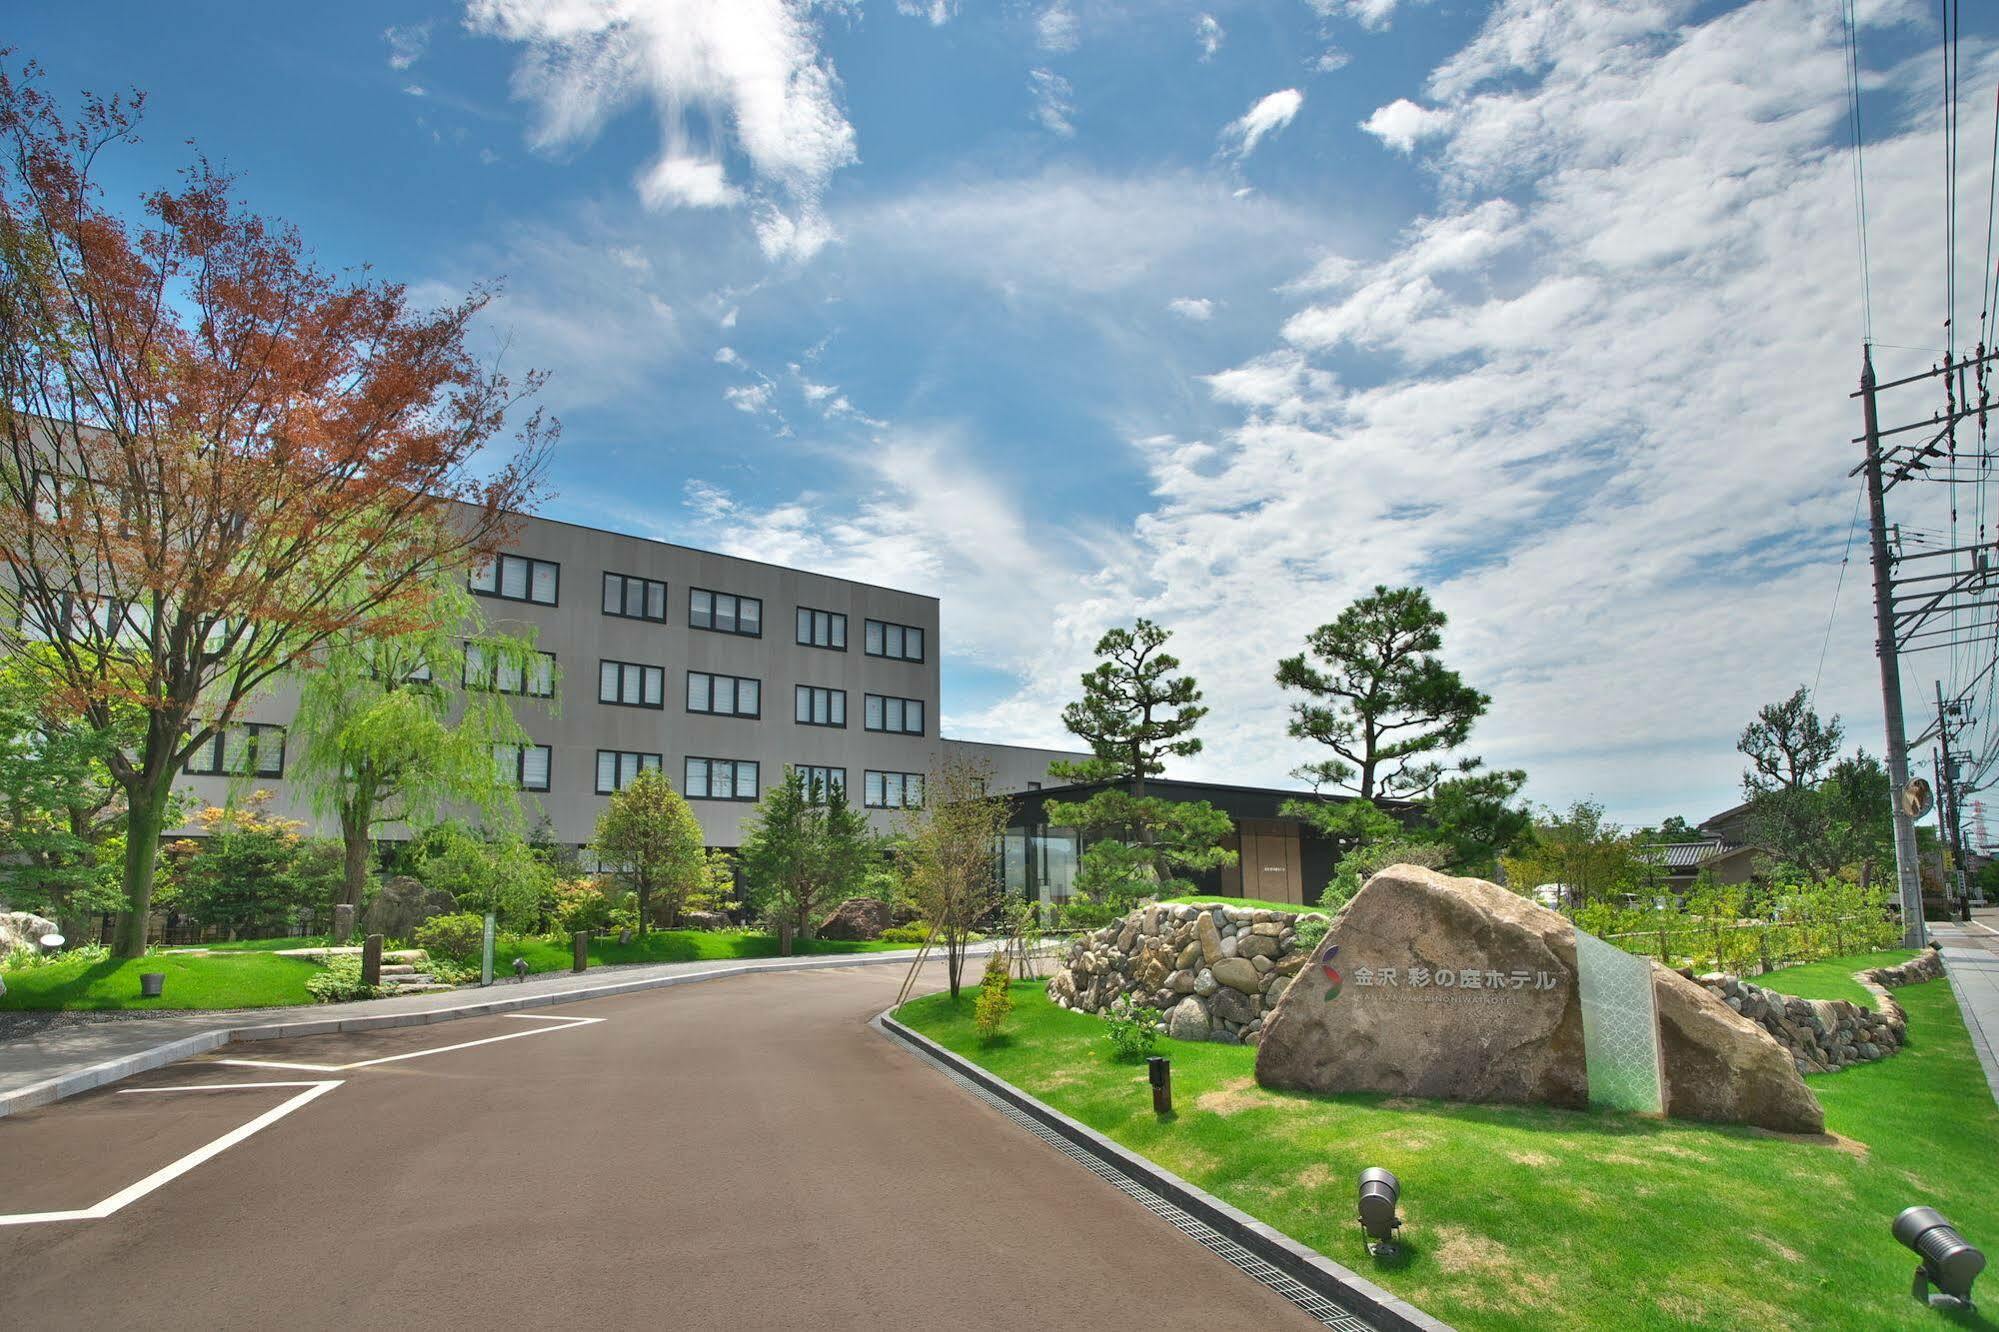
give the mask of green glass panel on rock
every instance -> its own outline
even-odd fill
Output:
[[[1578,992],[1583,1026],[1589,1102],[1593,1107],[1659,1115],[1664,1109],[1658,1026],[1653,989],[1653,964],[1646,958],[1627,953],[1579,929],[1575,933]]]

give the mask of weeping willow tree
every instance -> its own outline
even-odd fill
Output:
[[[558,683],[554,657],[536,649],[532,626],[497,628],[486,622],[460,571],[440,571],[432,577],[432,616],[423,624],[387,635],[357,633],[338,635],[296,679],[300,699],[288,738],[296,757],[287,776],[318,815],[337,819],[345,851],[342,902],[358,906],[367,881],[371,848],[377,829],[393,824],[415,827],[451,813],[476,812],[487,826],[516,827],[520,821],[520,751],[533,740],[516,711],[517,704],[554,712]]]

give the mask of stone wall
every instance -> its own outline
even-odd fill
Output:
[[[1904,1042],[1906,1023],[1900,1007],[1874,986],[1879,1007],[1873,1011],[1845,1000],[1809,1000],[1784,995],[1729,975],[1709,974],[1695,978],[1737,1012],[1759,1025],[1791,1055],[1800,1073],[1824,1072],[1885,1058],[1897,1051]]]
[[[1894,988],[1943,978],[1945,974],[1941,953],[1933,947],[1923,951],[1917,958],[1891,967],[1870,969],[1857,974],[1857,978],[1871,990],[1882,988]]]
[[[1049,997],[1062,1007],[1097,1014],[1120,998],[1159,1009],[1166,1016],[1162,1025],[1175,1039],[1257,1044],[1265,1017],[1310,955],[1297,944],[1296,924],[1307,917],[1286,912],[1211,904],[1150,905],[1076,940],[1048,985]]]

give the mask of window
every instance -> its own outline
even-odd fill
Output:
[[[184,770],[191,775],[210,775],[283,777],[286,742],[284,728],[275,724],[241,723],[219,730],[207,738],[187,759]]]
[[[695,588],[690,590],[689,623],[691,627],[714,631],[761,637],[761,600]]]
[[[686,708],[691,712],[748,717],[760,717],[760,680],[690,671],[687,677]]]
[[[924,705],[922,700],[867,694],[865,698],[865,729],[915,735],[924,734]]]
[[[557,605],[558,565],[552,562],[504,553],[475,565],[469,577],[469,587],[476,594],[547,605]]]
[[[831,789],[836,786],[844,790],[846,782],[846,768],[811,765],[797,765],[793,768],[802,781],[808,804],[824,804]]]
[[[596,794],[609,794],[626,789],[641,771],[659,771],[662,767],[662,755],[655,753],[598,750],[596,756]]]
[[[487,645],[466,642],[462,683],[465,688],[542,698],[552,697],[555,654],[538,650],[524,662],[516,653],[504,653]]]
[[[690,757],[686,760],[683,792],[688,798],[721,800],[754,801],[758,799],[759,765],[754,761]]]
[[[549,746],[529,744],[522,746],[497,744],[492,747],[499,781],[530,791],[549,791],[553,753]]]
[[[801,606],[797,608],[796,643],[842,651],[846,651],[847,618],[845,614],[817,610]]]
[[[667,586],[664,582],[607,572],[603,576],[602,612],[606,615],[665,623],[667,617],[666,604]]]
[[[599,702],[623,706],[663,708],[663,667],[601,659]]]
[[[800,685],[795,687],[795,719],[799,724],[835,727],[846,727],[846,691]]]
[[[923,799],[924,775],[919,773],[881,772],[869,770],[865,772],[864,805],[870,808],[916,808],[921,806]]]
[[[923,628],[867,619],[865,623],[865,650],[868,655],[915,662],[924,661]]]

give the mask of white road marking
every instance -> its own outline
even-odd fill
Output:
[[[1999,936],[1999,930],[1996,930],[1976,920],[1963,922],[1975,928],[1983,930],[1987,933]]]
[[[225,1134],[89,1208],[77,1210],[0,1215],[0,1226],[102,1219],[154,1191],[340,1085],[342,1080],[326,1080],[133,1088],[118,1093],[131,1094],[300,1087],[305,1089],[245,1124]]]
[[[502,1014],[498,1016],[561,1024],[553,1027],[541,1027],[503,1035],[388,1056],[339,1064],[319,1064],[243,1059],[224,1059],[211,1062],[234,1066],[286,1070],[322,1072],[342,1072],[439,1054],[604,1022],[607,1019],[546,1015]]]

